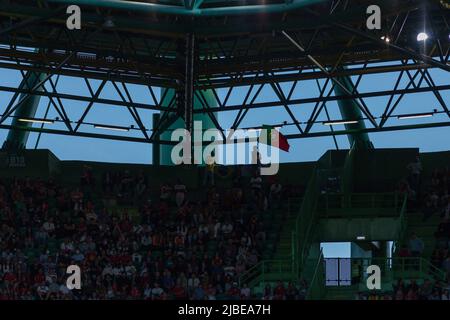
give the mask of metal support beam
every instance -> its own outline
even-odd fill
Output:
[[[354,123],[345,124],[346,129],[350,131],[354,130],[358,132],[358,133],[348,135],[348,138],[350,146],[354,145],[358,149],[372,149],[373,145],[369,137],[368,133],[363,131],[367,128],[366,127],[363,119],[361,111],[358,106],[355,99],[345,99],[341,100],[338,100],[338,104],[342,117],[342,119],[347,121],[358,120]],[[354,92],[355,88],[352,81],[350,77],[345,77],[343,78],[338,78],[339,82],[346,86],[347,91]],[[345,95],[346,93],[338,86],[334,86],[334,88],[336,95]]]
[[[190,132],[192,128],[193,124],[193,115],[194,93],[193,95],[194,87],[194,72],[195,50],[195,40],[194,35],[191,33],[186,35],[186,43],[185,66],[185,72],[184,95],[184,111],[185,129]]]
[[[12,121],[12,126],[27,128],[31,128],[33,124],[29,122],[24,122],[23,119],[29,119],[34,118],[41,98],[39,95],[35,95],[21,94],[19,100],[22,104],[15,111],[13,120]],[[22,130],[10,129],[7,137],[3,145],[3,148],[8,149],[22,149],[26,147],[30,131]],[[39,84],[46,78],[46,74],[39,74],[32,72],[30,72],[25,74],[24,78],[19,88],[29,89],[34,88],[38,91],[44,91],[43,85]],[[17,96],[15,95],[9,104],[13,104]]]
[[[389,43],[383,40],[366,33],[366,32],[361,31],[343,24],[335,23],[335,26],[350,33],[361,37],[369,40],[382,46],[386,46],[402,54],[409,58],[418,60],[431,66],[439,68],[446,71],[450,71],[450,65],[441,62],[436,60],[431,57],[397,45],[389,42]]]
[[[159,134],[155,134],[154,141],[152,145],[152,165],[155,166],[159,166],[160,164],[160,149],[159,138]],[[156,128],[160,120],[160,114],[156,113],[154,114],[153,115],[153,131]]]

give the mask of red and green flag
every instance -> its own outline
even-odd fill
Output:
[[[275,128],[271,126],[265,125],[264,126],[263,124],[261,133],[259,138],[259,142],[262,143],[266,144],[270,146],[278,148],[286,152],[289,152],[290,146],[286,137],[282,134]]]

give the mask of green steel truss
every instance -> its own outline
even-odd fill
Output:
[[[164,1],[70,0],[0,1],[0,90],[12,96],[11,102],[0,106],[0,129],[14,129],[45,133],[152,143],[156,140],[158,128],[168,127],[142,118],[143,111],[164,112],[174,121],[180,116],[206,112],[213,116],[232,111],[236,114],[232,125],[233,129],[244,128],[250,111],[277,107],[284,116],[272,125],[282,124],[294,128],[284,135],[290,139],[318,137],[450,126],[450,113],[445,96],[450,87],[450,81],[439,83],[435,80],[435,73],[450,72],[449,11],[441,0],[390,1],[386,0],[324,1],[301,0],[281,1],[218,1],[214,0]],[[51,121],[62,125],[20,126],[14,121],[15,111],[21,107],[20,95],[35,95],[48,102],[48,108],[60,115]],[[129,111],[130,125],[126,127],[126,133],[94,132],[88,129],[96,124],[86,120],[94,104],[112,107],[122,107]],[[437,101],[429,105],[429,111],[441,115],[439,119],[412,125],[399,121],[397,109],[409,95],[428,93]],[[330,104],[352,99],[365,126],[340,130],[330,126],[323,130],[321,117],[326,114],[330,121],[349,119],[329,119]],[[48,75],[34,88],[8,85],[1,76],[5,69],[17,70],[25,79],[30,72]],[[84,26],[78,32],[66,29],[66,8],[69,3],[81,5]],[[367,6],[377,3],[382,9],[382,31],[366,30]],[[87,95],[60,91],[57,79],[70,76],[83,80]],[[191,104],[180,104],[175,97],[169,102],[160,93],[160,88],[172,88],[188,97],[202,101],[202,108],[194,110]],[[186,77],[185,40],[190,37],[196,40],[192,51],[194,64],[192,77]],[[374,81],[369,91],[360,84],[373,76],[382,74],[393,80],[394,85],[388,90]],[[430,34],[426,47],[416,41],[416,36],[425,21]],[[74,119],[65,110],[71,104],[84,105],[81,117]],[[306,95],[299,94],[305,81],[317,81],[317,91]],[[145,88],[148,96],[137,101],[130,90],[131,85]],[[353,87],[343,92],[335,88],[347,76],[353,77]],[[376,97],[388,97],[386,105],[370,105],[367,100]],[[106,86],[113,86],[118,96],[105,98],[102,94]],[[212,106],[205,97],[205,89],[211,89],[217,101]],[[293,111],[308,105],[314,106],[301,118]],[[389,36],[390,42],[382,41],[381,36]],[[184,81],[189,78],[193,80],[189,87]],[[101,82],[97,88],[93,85],[94,79]],[[220,128],[220,121],[214,120],[215,125]],[[158,141],[166,145],[170,141]]]

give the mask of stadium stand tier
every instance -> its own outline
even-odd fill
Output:
[[[184,166],[175,167],[70,161],[61,161],[48,150],[24,150],[14,154],[3,152],[1,156],[0,209],[0,299],[146,299],[150,300],[183,299],[201,300],[206,299],[358,299],[383,300],[448,299],[450,260],[449,254],[450,178],[450,152],[419,154],[418,149],[384,149],[363,151],[353,150],[327,151],[316,163],[283,163],[277,176],[259,176],[255,166],[217,166],[215,185],[203,185],[204,167]],[[352,258],[324,258],[320,246],[323,242],[352,242]],[[382,285],[381,290],[367,291],[365,267],[375,264],[381,267]],[[65,284],[68,265],[79,265],[82,271],[82,289],[70,291]],[[335,271],[336,267],[349,270],[351,279]]]

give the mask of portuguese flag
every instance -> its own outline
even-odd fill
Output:
[[[263,124],[261,133],[259,137],[259,142],[262,143],[278,148],[286,152],[289,152],[290,146],[286,137],[282,134],[275,128],[271,126],[265,125],[264,126]]]

